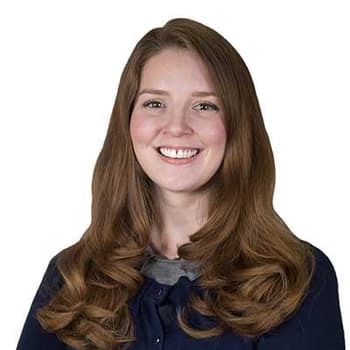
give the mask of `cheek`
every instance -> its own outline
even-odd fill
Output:
[[[147,143],[147,142],[150,138],[152,136],[153,130],[151,123],[147,122],[146,118],[143,118],[142,116],[135,114],[134,113],[131,117],[130,124],[130,136],[134,144],[139,143]]]
[[[223,119],[217,119],[211,123],[206,126],[205,131],[203,130],[204,135],[205,133],[206,142],[213,147],[220,149],[225,147],[226,143],[226,132],[224,124],[222,120]]]

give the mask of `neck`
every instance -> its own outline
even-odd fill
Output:
[[[202,194],[176,193],[163,191],[158,194],[158,203],[161,217],[162,227],[152,226],[150,239],[152,248],[160,254],[170,259],[178,258],[177,249],[182,244],[190,242],[189,236],[201,228],[206,221],[207,217],[207,197]]]

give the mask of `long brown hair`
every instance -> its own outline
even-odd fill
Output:
[[[57,334],[59,339],[77,349],[120,349],[135,340],[135,327],[128,308],[128,300],[138,292],[145,279],[138,269],[149,242],[149,235],[152,225],[161,223],[151,181],[136,160],[129,133],[129,123],[139,85],[142,68],[147,60],[164,49],[196,50],[207,67],[224,111],[227,142],[223,162],[211,180],[200,189],[209,191],[208,221],[190,236],[191,243],[183,244],[178,250],[179,257],[200,263],[200,276],[197,282],[205,291],[202,296],[192,294],[188,306],[206,316],[216,316],[217,326],[209,330],[196,330],[186,323],[186,309],[181,309],[176,316],[180,326],[191,337],[201,338],[221,334],[226,329],[243,336],[256,337],[272,329],[291,316],[305,298],[315,267],[315,261],[311,245],[294,235],[273,208],[273,197],[275,182],[274,158],[251,76],[242,58],[227,40],[208,26],[187,18],[176,18],[168,21],[164,26],[150,30],[137,43],[122,73],[105,140],[94,169],[92,185],[92,221],[79,241],[58,253],[57,267],[62,277],[63,285],[45,306],[38,311],[37,316],[42,327]]]

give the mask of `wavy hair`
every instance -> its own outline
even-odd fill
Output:
[[[206,223],[197,231],[190,235],[190,241],[178,248],[178,257],[198,262],[201,274],[197,282],[204,290],[203,295],[191,295],[188,304],[177,312],[177,320],[184,332],[197,339],[222,334],[226,329],[246,337],[257,337],[277,326],[293,314],[306,296],[315,267],[315,260],[311,244],[298,238],[289,228],[273,208],[273,197],[275,182],[275,168],[272,150],[251,76],[242,58],[230,43],[218,33],[202,23],[186,18],[173,18],[162,27],[151,29],[138,41],[122,72],[105,139],[93,172],[91,222],[79,241],[58,253],[57,267],[63,281],[62,286],[36,314],[43,329],[54,333],[65,343],[77,349],[123,349],[136,340],[134,324],[128,306],[129,299],[138,293],[145,279],[138,269],[150,242],[149,235],[153,224],[162,222],[155,199],[152,181],[148,178],[135,157],[129,133],[129,123],[139,85],[141,71],[147,60],[164,49],[196,50],[207,67],[223,109],[227,140],[223,162],[215,174],[200,190],[208,190],[208,217]],[[216,327],[206,330],[191,328],[186,319],[189,308],[216,319]]]

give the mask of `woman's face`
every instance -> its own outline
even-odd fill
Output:
[[[130,125],[130,134],[135,154],[139,163],[148,176],[161,190],[175,192],[192,192],[210,180],[219,167],[223,159],[226,142],[226,134],[224,124],[222,107],[217,96],[208,95],[198,96],[197,92],[214,92],[207,69],[196,52],[177,49],[164,49],[146,62],[142,72],[139,90],[131,116]],[[176,149],[201,149],[195,157],[188,159],[170,159],[160,154],[158,150],[161,145],[173,151],[167,157],[174,157]],[[144,90],[162,90],[165,92],[147,92],[143,93]]]

